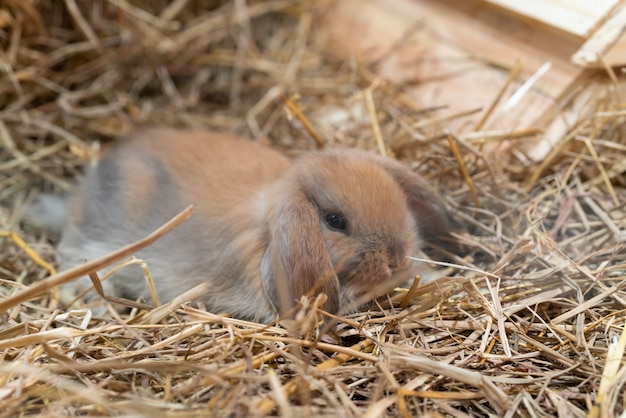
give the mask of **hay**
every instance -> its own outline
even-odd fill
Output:
[[[444,102],[423,109],[402,94],[402,86],[391,86],[349,60],[333,57],[316,29],[320,6],[304,0],[258,2],[178,1],[6,1],[0,7],[1,76],[0,88],[0,229],[7,232],[0,239],[0,416],[124,415],[129,416],[390,416],[618,416],[626,411],[624,349],[626,342],[626,216],[622,207],[626,199],[626,157],[625,116],[617,87],[568,133],[540,166],[529,165],[521,154],[504,163],[481,152],[481,142],[526,137],[534,132],[470,132],[451,137],[445,130],[446,119],[465,117],[446,113]],[[339,319],[338,342],[321,342],[315,338],[313,314],[282,326],[265,326],[203,311],[185,303],[204,288],[194,289],[173,302],[146,313],[137,307],[122,315],[112,309],[108,318],[94,318],[88,310],[63,311],[52,287],[68,278],[67,272],[48,280],[45,262],[52,263],[54,248],[46,234],[20,222],[35,188],[67,191],[87,161],[99,152],[98,146],[141,126],[155,123],[231,130],[264,140],[293,154],[328,142],[381,150],[401,158],[443,190],[456,217],[467,225],[468,233],[460,237],[471,253],[446,269],[449,277],[423,287],[401,290],[371,309]],[[29,256],[14,236],[21,238],[44,262]]]

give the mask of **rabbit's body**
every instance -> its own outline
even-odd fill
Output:
[[[438,196],[421,179],[397,162],[354,150],[316,152],[292,163],[280,153],[251,141],[221,134],[153,128],[113,148],[88,173],[70,202],[67,220],[59,247],[60,268],[68,268],[103,255],[147,235],[191,203],[195,211],[188,221],[136,255],[147,262],[162,300],[168,300],[202,282],[210,283],[210,291],[201,299],[208,309],[263,322],[275,320],[279,311],[287,311],[303,294],[326,293],[328,298],[325,308],[334,313],[351,309],[411,279],[421,268],[406,257],[420,254],[421,233],[444,238],[451,230],[449,218]],[[104,284],[105,293],[133,298],[148,297],[143,273],[137,265],[122,270]],[[73,291],[89,286],[89,278],[69,284]]]
[[[72,200],[66,226],[59,245],[60,267],[64,269],[102,256],[149,234],[190,204],[194,204],[194,215],[178,228],[138,253],[137,257],[147,262],[162,300],[166,301],[199,283],[208,280],[214,285],[203,301],[215,311],[235,311],[241,316],[266,322],[275,318],[274,309],[264,293],[260,279],[243,283],[244,277],[258,275],[265,239],[259,215],[267,190],[289,164],[288,159],[277,152],[246,140],[214,134],[163,130],[149,130],[127,141],[105,155],[86,176]],[[113,280],[104,282],[106,293],[134,298],[141,296],[148,297],[146,284],[139,266],[132,266],[117,273]],[[81,285],[90,285],[85,279]]]

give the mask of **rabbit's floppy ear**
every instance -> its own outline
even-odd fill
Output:
[[[282,313],[287,313],[303,295],[313,295],[325,293],[328,298],[323,309],[335,314],[339,308],[339,283],[323,238],[318,209],[296,182],[292,180],[290,186],[281,190],[274,196],[277,200],[273,202],[268,216],[269,242],[262,261],[261,268],[262,281],[266,292],[273,304]]]
[[[464,230],[463,226],[451,216],[443,200],[437,192],[419,176],[397,161],[386,158],[375,156],[375,160],[396,182],[406,195],[409,208],[413,215],[420,235],[424,241],[438,247],[447,249],[454,253],[462,253],[462,246],[452,237],[451,232]]]

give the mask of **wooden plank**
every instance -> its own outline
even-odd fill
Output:
[[[626,65],[626,2],[622,1],[610,17],[581,47],[572,57],[572,62],[578,65],[589,68],[598,68],[604,65],[599,58],[600,55],[604,63],[610,66],[619,66]]]
[[[615,6],[620,3],[620,0],[506,0],[486,0],[488,2],[566,32],[581,38],[585,38],[592,33],[595,28],[599,27]]]
[[[524,63],[518,78],[482,130],[514,130],[546,126],[558,114],[561,101],[575,81],[581,76],[582,69],[569,62],[571,55],[578,49],[580,42],[567,33],[560,38],[553,29],[523,21],[483,0],[342,0],[335,2],[323,20],[325,30],[339,56],[355,56],[359,62],[372,68],[382,77],[402,86],[405,93],[424,106],[447,106],[450,114],[480,107],[486,110],[502,88],[510,70],[519,59]],[[446,122],[446,128],[457,134],[469,133],[484,114],[479,113],[471,117]],[[522,85],[548,63],[549,68],[531,87],[515,106],[507,106],[508,100]],[[536,144],[529,140],[522,145],[529,149]]]

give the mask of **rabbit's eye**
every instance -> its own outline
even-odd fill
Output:
[[[345,230],[347,226],[347,223],[345,219],[341,214],[335,213],[329,213],[325,215],[325,220],[328,226],[333,229],[338,230]]]

